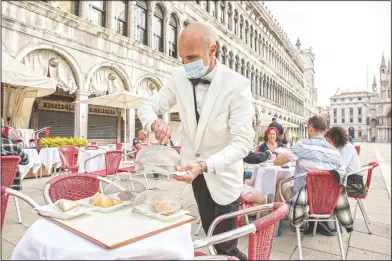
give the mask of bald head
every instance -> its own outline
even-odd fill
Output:
[[[193,22],[184,29],[181,33],[178,40],[178,50],[179,54],[182,59],[182,63],[185,64],[191,63],[200,60],[202,60],[205,66],[209,66],[208,73],[213,69],[215,65],[215,61],[214,57],[217,50],[217,36],[213,28],[203,23],[199,22]]]

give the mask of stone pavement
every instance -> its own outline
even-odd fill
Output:
[[[378,160],[389,167],[379,167],[374,170],[372,182],[368,197],[363,201],[371,223],[372,235],[368,234],[361,212],[355,200],[350,199],[351,210],[355,218],[354,231],[349,234],[344,231],[343,236],[344,249],[347,259],[370,260],[391,259],[391,200],[383,177],[391,177],[391,145],[376,143],[358,143],[362,148],[360,156],[362,164]],[[13,199],[10,200],[2,233],[2,260],[9,259],[15,246],[26,231],[37,218],[37,214],[26,203],[20,202],[23,222],[18,225]],[[328,237],[317,234],[314,238],[310,235],[302,236],[303,258],[316,260],[340,259],[337,237]],[[283,235],[275,238],[271,255],[271,259],[280,260],[298,259],[297,245],[295,233],[287,221],[284,220]],[[162,177],[157,181],[149,178],[150,185],[178,193],[183,207],[189,209],[193,215],[198,215],[190,185],[179,183],[173,180],[168,181]],[[24,193],[29,195],[40,204],[45,204],[42,194],[43,186],[51,177],[39,179],[31,179],[23,181]],[[247,238],[240,238],[239,247],[242,251],[247,252]],[[192,223],[192,234],[194,239],[206,236],[202,230],[199,236],[193,236],[198,224]]]

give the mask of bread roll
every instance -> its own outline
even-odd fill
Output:
[[[104,208],[108,208],[117,205],[121,203],[120,201],[110,199],[110,198],[105,195],[101,194],[97,192],[97,193],[90,198],[89,203],[90,205],[99,207]]]
[[[157,213],[168,212],[172,211],[172,206],[170,201],[167,197],[163,196],[156,196],[152,198],[152,203],[151,201],[152,207],[152,212]]]
[[[68,212],[75,211],[80,208],[80,204],[76,203],[76,202],[64,199],[58,199],[60,200],[56,201],[55,206],[57,206],[59,210],[63,212]]]

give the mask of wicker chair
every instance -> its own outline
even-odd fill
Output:
[[[40,141],[39,134],[45,132],[45,138],[49,137],[50,132],[51,128],[51,126],[50,126],[43,128],[33,132],[33,137],[30,139],[29,140],[30,144],[34,144],[34,148],[37,148],[38,146],[38,142]],[[32,147],[31,145],[30,147]]]
[[[360,146],[354,146],[356,150],[358,155],[360,154],[361,148]]]
[[[111,181],[99,176],[90,174],[66,174],[59,176],[54,177],[45,184],[44,189],[44,198],[47,203],[50,204],[60,199],[78,200],[92,196],[100,190],[100,183],[103,182],[108,184],[112,182]]]
[[[369,191],[371,182],[373,169],[379,165],[379,163],[375,162],[370,162],[368,165],[368,170],[366,183],[367,193],[363,195],[359,196],[354,196],[348,195],[348,197],[356,199],[360,208],[362,214],[364,218],[366,226],[368,230],[369,234],[373,234],[372,233],[369,226],[370,224],[370,222],[365,209],[363,203],[361,199],[365,199],[367,197],[368,191]]]
[[[221,243],[229,241],[249,234],[248,257],[249,260],[269,260],[275,235],[276,224],[285,217],[288,212],[288,208],[286,204],[281,202],[271,204],[260,205],[250,208],[248,208],[231,213],[219,216],[214,220],[209,229],[206,238],[194,241],[194,246],[195,250],[208,246],[210,254],[215,255],[215,249],[211,246]],[[272,212],[261,218],[256,220],[250,224],[216,235],[212,235],[216,227],[221,221],[246,215],[258,213],[262,211],[269,211],[273,210]],[[195,257],[202,257],[206,255],[201,252],[195,251]],[[229,259],[233,261],[237,259]]]
[[[112,151],[107,151],[103,153],[101,154],[96,155],[86,160],[84,164],[84,167],[87,173],[102,176],[104,177],[117,174],[121,162],[122,156],[122,151],[114,150],[110,150]],[[106,167],[104,170],[94,171],[90,171],[89,172],[87,163],[97,157],[99,157],[103,154],[105,155],[105,161]]]
[[[65,145],[67,146],[60,146],[58,149],[60,156],[62,164],[60,167],[60,170],[64,170],[68,172],[70,171],[72,173],[77,173],[78,171],[79,166],[78,165],[74,165],[74,157],[77,151],[77,149],[73,146]]]
[[[1,227],[2,229],[5,218],[6,211],[9,195],[11,195],[15,197],[15,199],[18,198],[22,199],[24,201],[34,208],[39,207],[39,204],[37,203],[32,199],[28,196],[20,192],[4,186],[2,186],[1,189],[1,205],[2,203],[1,210],[1,214],[2,212],[1,219]]]
[[[89,146],[85,146],[85,150],[97,150],[100,148],[96,145],[87,145]]]
[[[20,157],[18,156],[2,156],[1,159],[2,168],[1,169],[1,174],[2,186],[4,186],[8,188],[11,188],[17,172],[18,170],[18,166],[20,161]],[[20,223],[22,223],[22,220],[19,206],[18,201],[18,200],[15,196],[15,205],[19,224]],[[8,201],[8,196],[7,199]]]
[[[116,150],[124,151],[123,150],[123,145],[121,143],[113,142],[111,143],[116,145]]]

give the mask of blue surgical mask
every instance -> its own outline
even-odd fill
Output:
[[[193,78],[199,78],[204,77],[209,68],[209,65],[204,65],[203,59],[201,59],[190,63],[184,64],[184,68],[186,72],[187,77],[192,79]]]

